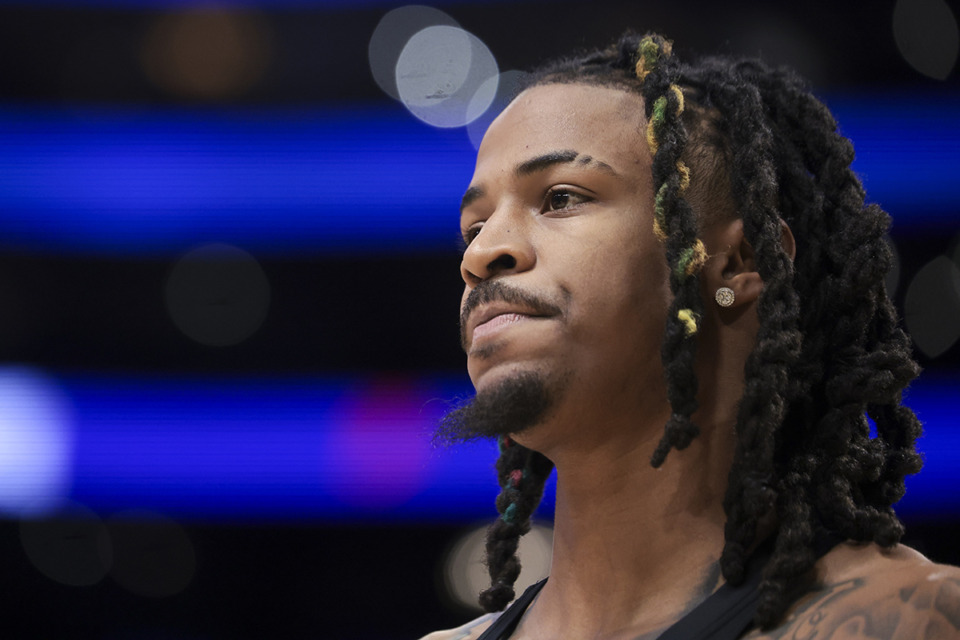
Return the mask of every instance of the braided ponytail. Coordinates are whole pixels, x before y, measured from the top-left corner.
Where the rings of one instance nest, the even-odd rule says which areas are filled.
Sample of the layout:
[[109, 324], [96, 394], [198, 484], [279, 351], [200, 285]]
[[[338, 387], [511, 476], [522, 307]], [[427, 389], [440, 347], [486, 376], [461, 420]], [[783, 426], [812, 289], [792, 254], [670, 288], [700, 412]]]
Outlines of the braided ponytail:
[[545, 482], [553, 468], [552, 462], [542, 455], [514, 442], [509, 436], [502, 436], [499, 441], [500, 455], [496, 465], [501, 491], [495, 503], [500, 516], [488, 529], [486, 544], [487, 563], [492, 585], [480, 594], [480, 604], [486, 612], [501, 611], [515, 597], [513, 586], [520, 573], [520, 563], [516, 553], [519, 543], [519, 537], [530, 531], [532, 514], [540, 502]]

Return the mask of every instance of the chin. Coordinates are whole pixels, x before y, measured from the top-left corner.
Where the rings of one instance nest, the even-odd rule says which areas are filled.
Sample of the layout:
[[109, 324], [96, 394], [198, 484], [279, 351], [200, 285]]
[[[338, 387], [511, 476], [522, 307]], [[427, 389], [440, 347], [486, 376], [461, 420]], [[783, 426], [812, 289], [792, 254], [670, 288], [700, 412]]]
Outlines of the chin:
[[555, 380], [565, 376], [556, 376], [541, 364], [528, 360], [513, 360], [493, 361], [470, 357], [468, 364], [468, 373], [475, 390], [479, 394], [504, 384], [509, 384], [510, 379], [527, 380], [535, 377], [548, 387], [555, 387]]
[[498, 436], [523, 434], [541, 425], [557, 405], [562, 394], [562, 385], [557, 384], [539, 371], [524, 370], [516, 365], [488, 372], [475, 382], [477, 392], [475, 396], [444, 416], [435, 434], [435, 439], [447, 442], [459, 442]]

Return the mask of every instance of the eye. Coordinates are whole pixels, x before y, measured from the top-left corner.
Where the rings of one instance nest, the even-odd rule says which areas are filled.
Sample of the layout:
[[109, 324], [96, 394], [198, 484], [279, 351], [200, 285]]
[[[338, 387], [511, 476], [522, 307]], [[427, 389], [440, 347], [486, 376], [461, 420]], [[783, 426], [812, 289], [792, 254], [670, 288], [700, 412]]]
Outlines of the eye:
[[543, 211], [557, 211], [571, 208], [591, 201], [592, 198], [577, 192], [568, 187], [554, 187], [547, 191], [543, 205]]
[[461, 237], [462, 237], [462, 249], [465, 250], [480, 232], [482, 228], [482, 224], [475, 224], [463, 230]]

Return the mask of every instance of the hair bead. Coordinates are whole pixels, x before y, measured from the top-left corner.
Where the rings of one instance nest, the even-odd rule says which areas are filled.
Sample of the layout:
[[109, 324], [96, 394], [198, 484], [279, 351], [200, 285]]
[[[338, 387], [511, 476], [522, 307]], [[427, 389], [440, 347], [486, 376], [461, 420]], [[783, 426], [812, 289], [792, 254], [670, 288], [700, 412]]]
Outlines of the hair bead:
[[511, 503], [504, 511], [501, 517], [503, 521], [509, 524], [516, 524], [517, 512], [518, 509], [516, 503]]

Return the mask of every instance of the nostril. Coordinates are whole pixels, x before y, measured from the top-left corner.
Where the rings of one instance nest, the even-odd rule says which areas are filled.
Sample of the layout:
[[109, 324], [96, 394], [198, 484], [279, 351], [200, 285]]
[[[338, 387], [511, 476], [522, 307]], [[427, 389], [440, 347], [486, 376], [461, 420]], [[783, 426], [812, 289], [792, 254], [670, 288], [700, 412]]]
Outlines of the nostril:
[[467, 270], [464, 270], [462, 273], [464, 282], [469, 286], [475, 286], [479, 284], [482, 280], [482, 278], [478, 276]]
[[488, 264], [488, 269], [490, 272], [494, 272], [502, 270], [508, 270], [516, 268], [517, 264], [516, 260], [511, 254], [502, 254]]

